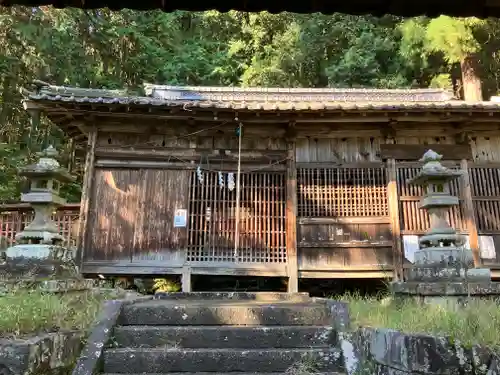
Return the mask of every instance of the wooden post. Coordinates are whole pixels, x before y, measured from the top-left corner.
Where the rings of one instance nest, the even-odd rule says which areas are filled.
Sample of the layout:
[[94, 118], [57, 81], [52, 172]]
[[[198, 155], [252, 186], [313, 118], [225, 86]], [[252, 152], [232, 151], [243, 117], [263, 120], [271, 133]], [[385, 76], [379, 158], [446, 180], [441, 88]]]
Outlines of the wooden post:
[[387, 159], [388, 183], [388, 189], [387, 187], [389, 212], [391, 223], [391, 229], [393, 237], [392, 251], [393, 255], [394, 273], [394, 280], [403, 280], [404, 276], [403, 271], [403, 255], [400, 224], [399, 207], [399, 201], [397, 181], [397, 176], [396, 163], [395, 159]]
[[81, 270], [83, 263], [84, 253], [86, 245], [87, 233], [87, 224], [90, 206], [88, 201], [91, 197], [91, 191], [93, 186], [94, 176], [95, 154], [95, 150], [97, 139], [97, 130], [94, 128], [88, 135], [88, 142], [86, 156], [83, 185], [82, 190], [80, 209], [79, 224], [77, 234], [76, 249], [77, 247], [77, 261]]
[[297, 206], [297, 183], [296, 154], [296, 146], [295, 141], [290, 141], [288, 145], [288, 156], [286, 182], [286, 238], [287, 260], [288, 286], [288, 292], [293, 293], [298, 292], [298, 266], [297, 243], [297, 222], [296, 218]]
[[462, 158], [461, 162], [462, 176], [461, 180], [462, 186], [462, 195], [464, 203], [464, 218], [466, 223], [466, 227], [469, 234], [469, 243], [473, 254], [474, 266], [479, 267], [482, 263], [480, 255], [478, 233], [474, 207], [472, 197], [472, 193], [470, 185], [470, 180], [468, 168], [468, 161]]

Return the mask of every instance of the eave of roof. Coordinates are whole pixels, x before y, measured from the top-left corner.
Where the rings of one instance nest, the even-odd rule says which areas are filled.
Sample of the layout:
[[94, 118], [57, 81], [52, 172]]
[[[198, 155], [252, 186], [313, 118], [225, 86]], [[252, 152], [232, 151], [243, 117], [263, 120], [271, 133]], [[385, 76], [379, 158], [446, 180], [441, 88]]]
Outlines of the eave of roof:
[[162, 9], [167, 12], [178, 10], [195, 11], [217, 10], [223, 12], [234, 10], [253, 12], [267, 11], [273, 13], [279, 13], [284, 11], [299, 13], [317, 13], [331, 14], [337, 12], [357, 15], [368, 14], [379, 16], [390, 14], [398, 16], [411, 17], [425, 15], [431, 17], [435, 17], [442, 14], [459, 17], [500, 17], [500, 2], [496, 0], [485, 0], [473, 1], [461, 0], [457, 1], [445, 0], [432, 1], [428, 0], [415, 0], [399, 1], [377, 0], [327, 1], [295, 1], [275, 0], [271, 1], [261, 0], [194, 0], [186, 2], [170, 2], [162, 0], [73, 0], [0, 0], [0, 5], [5, 6], [17, 5], [34, 6], [52, 5], [58, 8], [72, 7], [85, 9], [108, 8], [115, 10], [127, 9], [142, 10]]
[[388, 90], [364, 89], [297, 89], [257, 88], [201, 87], [189, 87], [146, 85], [147, 96], [127, 96], [124, 91], [99, 90], [54, 86], [46, 86], [26, 96], [29, 101], [58, 104], [114, 106], [126, 106], [191, 109], [249, 111], [282, 111], [287, 112], [310, 111], [429, 111], [489, 111], [500, 112], [500, 102], [467, 102], [455, 100], [448, 91], [434, 89], [410, 89]]

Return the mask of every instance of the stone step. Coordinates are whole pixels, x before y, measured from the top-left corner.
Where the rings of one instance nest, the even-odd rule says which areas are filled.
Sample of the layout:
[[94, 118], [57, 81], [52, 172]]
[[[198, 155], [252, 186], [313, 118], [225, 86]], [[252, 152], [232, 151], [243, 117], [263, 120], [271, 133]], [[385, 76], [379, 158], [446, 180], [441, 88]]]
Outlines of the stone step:
[[[290, 371], [286, 372], [275, 372], [271, 373], [267, 372], [232, 372], [228, 373], [214, 372], [177, 372], [171, 373], [173, 372], [165, 373], [149, 373], [127, 374], [130, 375], [215, 375], [213, 374], [222, 375], [282, 375], [295, 375], [293, 374], [301, 375], [305, 375], [305, 373], [300, 371], [294, 372]], [[338, 372], [316, 372], [312, 373], [306, 373], [313, 375], [345, 375], [344, 373]], [[117, 375], [119, 374], [113, 373], [105, 373], [101, 375]]]
[[264, 327], [248, 326], [181, 326], [177, 327], [171, 326], [120, 326], [115, 328], [113, 346], [118, 347], [164, 347], [187, 348], [292, 348], [313, 347], [328, 347], [335, 346], [337, 342], [337, 333], [332, 327], [316, 326], [270, 326]]
[[117, 349], [107, 349], [104, 353], [103, 373], [123, 373], [192, 372], [215, 372], [219, 374], [226, 372], [244, 372], [250, 369], [256, 372], [284, 372], [302, 363], [318, 372], [343, 371], [341, 350], [335, 349], [205, 349], [176, 349], [154, 348], [119, 348]]
[[154, 300], [125, 306], [118, 321], [118, 325], [169, 325], [173, 326], [188, 325], [250, 325], [254, 326], [263, 325], [333, 325], [329, 309], [326, 305], [318, 303], [271, 303], [236, 301], [196, 301], [180, 303], [179, 301]]
[[[232, 372], [228, 373], [214, 372], [177, 372], [171, 373], [173, 372], [165, 373], [142, 373], [134, 374], [132, 373], [127, 375], [215, 375], [213, 374], [222, 375], [236, 375], [234, 374], [241, 375], [295, 375], [293, 374], [301, 375], [305, 375], [305, 373], [300, 371], [294, 372], [290, 371], [286, 372], [275, 372], [271, 373], [267, 372]], [[315, 372], [309, 374], [313, 375], [345, 375], [344, 373], [338, 372]], [[117, 375], [119, 374], [113, 373], [105, 373], [101, 375]]]
[[311, 299], [308, 293], [291, 293], [269, 292], [180, 292], [176, 293], [158, 293], [153, 297], [156, 299], [169, 300], [226, 300], [252, 301], [265, 301], [274, 302], [278, 301], [301, 302], [307, 302]]

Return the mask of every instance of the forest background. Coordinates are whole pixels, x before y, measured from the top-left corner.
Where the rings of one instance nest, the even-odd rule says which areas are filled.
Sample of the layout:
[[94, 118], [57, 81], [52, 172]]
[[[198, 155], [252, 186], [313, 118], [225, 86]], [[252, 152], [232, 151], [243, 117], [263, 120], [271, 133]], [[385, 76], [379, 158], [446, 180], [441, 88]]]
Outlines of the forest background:
[[457, 19], [444, 16], [432, 19], [423, 17], [415, 18], [353, 16], [342, 14], [326, 15], [316, 14], [310, 15], [231, 12], [150, 12], [95, 10], [14, 7], [0, 9], [0, 203], [18, 202], [23, 183], [17, 175], [17, 168], [29, 162], [40, 148], [50, 143], [58, 148], [63, 162], [79, 180], [65, 187], [64, 194], [70, 202], [78, 202], [83, 167], [78, 155], [78, 146], [44, 118], [35, 130], [21, 104], [21, 89], [37, 79], [53, 84], [95, 88], [126, 89], [140, 94], [143, 83], [182, 85], [301, 87], [333, 87], [412, 88], [439, 87], [453, 90], [458, 97], [474, 101], [497, 94], [500, 86], [500, 19], [479, 20], [472, 18]]

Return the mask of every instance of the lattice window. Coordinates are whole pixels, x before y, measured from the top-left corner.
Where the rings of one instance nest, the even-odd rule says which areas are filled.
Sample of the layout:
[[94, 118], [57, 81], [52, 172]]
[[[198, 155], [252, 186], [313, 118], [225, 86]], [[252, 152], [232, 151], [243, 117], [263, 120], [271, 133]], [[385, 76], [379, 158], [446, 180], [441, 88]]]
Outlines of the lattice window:
[[383, 167], [363, 168], [353, 168], [343, 167], [341, 168], [299, 168], [297, 172], [298, 213], [298, 217], [355, 217], [388, 216], [387, 189], [386, 171]]
[[[398, 190], [398, 194], [400, 202], [400, 210], [399, 212], [401, 224], [401, 229], [403, 233], [411, 234], [413, 233], [417, 234], [422, 233], [428, 230], [430, 224], [428, 215], [426, 211], [419, 208], [420, 201], [424, 193], [424, 188], [408, 184], [408, 180], [416, 176], [421, 170], [421, 164], [415, 164], [409, 165], [397, 165]], [[462, 201], [460, 198], [460, 205], [451, 208], [448, 212], [447, 219], [451, 226], [462, 232], [466, 232], [466, 227], [464, 219], [464, 214]], [[450, 193], [455, 196], [461, 198], [460, 185], [459, 178], [450, 183]], [[447, 167], [457, 170], [459, 166], [449, 164]]]
[[282, 263], [286, 262], [286, 223], [285, 219], [286, 191], [285, 177], [284, 173], [254, 172], [241, 174], [241, 187], [239, 217], [239, 242], [237, 251], [235, 251], [236, 216], [236, 189], [230, 191], [227, 186], [223, 187], [219, 185], [218, 174], [214, 172], [208, 172], [204, 174], [204, 182], [200, 183], [193, 172], [190, 196], [188, 261], [197, 262], [209, 262]]
[[500, 167], [473, 167], [469, 169], [471, 190], [474, 207], [476, 215], [478, 230], [483, 233], [491, 233], [500, 232]]

